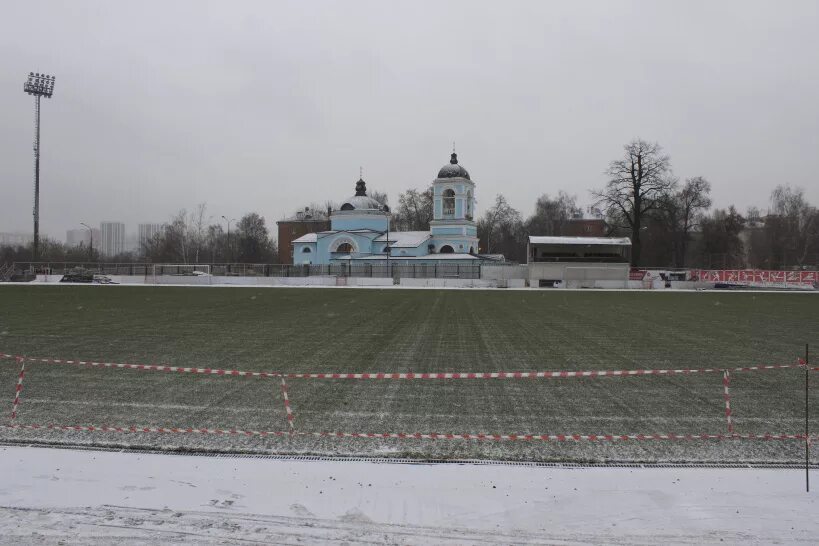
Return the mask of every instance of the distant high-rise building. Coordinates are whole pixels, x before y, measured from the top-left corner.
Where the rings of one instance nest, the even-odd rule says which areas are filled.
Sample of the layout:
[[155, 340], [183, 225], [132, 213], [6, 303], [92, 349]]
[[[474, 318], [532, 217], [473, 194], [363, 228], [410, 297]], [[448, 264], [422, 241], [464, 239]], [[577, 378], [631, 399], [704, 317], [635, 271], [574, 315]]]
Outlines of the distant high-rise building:
[[94, 248], [99, 248], [101, 244], [101, 233], [99, 228], [92, 228], [90, 233], [87, 228], [81, 228], [79, 229], [71, 229], [66, 231], [66, 245], [70, 247], [76, 247], [81, 245], [87, 247], [93, 245]]
[[154, 223], [140, 223], [138, 226], [138, 245], [137, 250], [140, 254], [144, 251], [144, 247], [146, 243], [154, 238], [158, 234], [162, 232], [164, 228], [164, 224]]
[[101, 238], [101, 243], [98, 248], [100, 252], [103, 256], [114, 256], [125, 252], [125, 223], [105, 221], [100, 224]]

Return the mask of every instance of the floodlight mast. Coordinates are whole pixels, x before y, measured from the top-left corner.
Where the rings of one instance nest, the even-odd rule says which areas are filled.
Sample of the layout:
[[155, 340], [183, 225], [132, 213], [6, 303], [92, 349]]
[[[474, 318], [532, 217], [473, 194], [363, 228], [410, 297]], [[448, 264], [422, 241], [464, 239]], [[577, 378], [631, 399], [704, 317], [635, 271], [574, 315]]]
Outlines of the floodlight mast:
[[40, 145], [40, 101], [41, 97], [50, 98], [52, 97], [56, 77], [44, 74], [30, 72], [27, 80], [24, 85], [24, 92], [35, 97], [35, 137], [33, 149], [34, 150], [35, 168], [34, 208], [33, 209], [34, 225], [33, 248], [33, 262], [39, 260], [39, 175]]

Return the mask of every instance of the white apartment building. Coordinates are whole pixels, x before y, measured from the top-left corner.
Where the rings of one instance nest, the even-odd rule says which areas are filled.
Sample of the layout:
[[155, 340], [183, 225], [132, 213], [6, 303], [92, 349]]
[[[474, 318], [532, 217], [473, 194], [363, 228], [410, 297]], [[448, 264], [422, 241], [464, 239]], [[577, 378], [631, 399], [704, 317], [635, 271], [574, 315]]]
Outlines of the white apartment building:
[[139, 223], [138, 228], [137, 251], [141, 253], [145, 243], [154, 238], [157, 234], [161, 233], [164, 227], [164, 224], [156, 223]]
[[120, 222], [106, 221], [100, 223], [101, 241], [99, 246], [95, 245], [99, 250], [100, 254], [104, 256], [113, 256], [125, 252], [125, 241], [126, 237], [125, 232], [125, 224]]

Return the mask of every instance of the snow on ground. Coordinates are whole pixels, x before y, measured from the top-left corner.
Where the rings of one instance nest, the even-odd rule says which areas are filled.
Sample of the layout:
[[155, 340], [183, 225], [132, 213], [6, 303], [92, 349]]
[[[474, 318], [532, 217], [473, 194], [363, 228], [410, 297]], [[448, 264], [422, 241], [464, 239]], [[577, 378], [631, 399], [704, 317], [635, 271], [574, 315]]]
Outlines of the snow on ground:
[[[804, 491], [804, 471], [768, 469], [622, 468], [547, 468], [535, 466], [395, 464], [336, 461], [305, 461], [125, 453], [25, 447], [0, 447], [0, 543], [98, 544], [123, 541], [129, 544], [203, 543], [350, 544], [554, 544], [767, 543], [778, 542], [815, 543], [819, 534], [819, 494]], [[819, 472], [813, 471], [812, 478], [819, 483]]]

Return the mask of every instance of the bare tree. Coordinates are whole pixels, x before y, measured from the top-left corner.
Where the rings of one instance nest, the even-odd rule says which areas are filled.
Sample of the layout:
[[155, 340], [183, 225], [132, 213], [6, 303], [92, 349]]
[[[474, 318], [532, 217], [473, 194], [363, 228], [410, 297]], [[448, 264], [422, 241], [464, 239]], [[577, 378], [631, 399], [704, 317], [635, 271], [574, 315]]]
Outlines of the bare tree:
[[632, 263], [639, 266], [641, 248], [640, 233], [645, 215], [658, 207], [661, 197], [674, 189], [676, 181], [671, 175], [670, 157], [664, 154], [661, 146], [638, 139], [624, 146], [624, 157], [611, 162], [606, 172], [610, 179], [604, 189], [591, 192], [596, 201], [595, 205], [603, 209], [611, 220], [618, 221], [631, 232], [632, 250]]
[[382, 207], [388, 205], [389, 199], [387, 193], [383, 192], [380, 192], [376, 190], [369, 191], [369, 196], [381, 205]]
[[540, 196], [536, 201], [534, 214], [526, 220], [525, 227], [528, 234], [549, 236], [562, 235], [568, 220], [583, 213], [577, 205], [577, 198], [560, 190], [557, 197], [553, 199], [547, 194]]
[[[804, 196], [804, 190], [800, 188], [792, 188], [788, 185], [780, 185], [771, 193], [771, 214], [766, 222], [766, 227], [770, 227], [773, 248], [782, 253], [782, 265], [788, 265], [785, 253], [790, 253], [793, 262], [801, 267], [805, 262], [811, 250], [819, 253], [819, 211], [808, 203]], [[773, 261], [777, 262], [779, 257], [775, 255]]]
[[199, 203], [191, 214], [189, 225], [191, 232], [190, 236], [194, 247], [194, 259], [195, 263], [199, 263], [200, 251], [203, 247], [205, 240], [206, 221], [205, 218], [207, 207], [206, 203]]
[[731, 206], [728, 210], [720, 209], [715, 210], [709, 215], [703, 217], [701, 221], [702, 237], [700, 248], [702, 266], [710, 268], [734, 269], [733, 268], [745, 267], [744, 248], [740, 235], [745, 225], [745, 219]]
[[219, 262], [227, 261], [227, 256], [219, 251], [227, 246], [224, 243], [226, 236], [225, 232], [221, 224], [212, 224], [207, 227], [206, 243], [208, 248], [209, 258], [211, 263], [217, 263], [217, 257]]
[[187, 264], [190, 252], [190, 230], [188, 224], [188, 215], [186, 209], [181, 209], [172, 219], [165, 229], [165, 235], [170, 247], [175, 250], [179, 259], [182, 263]]
[[520, 213], [510, 205], [502, 194], [497, 194], [494, 205], [485, 211], [484, 215], [478, 222], [478, 237], [484, 242], [486, 253], [494, 253], [503, 252], [518, 255], [515, 245], [523, 246], [522, 240], [513, 242], [509, 239], [521, 239], [523, 235], [522, 220]]
[[247, 213], [236, 223], [236, 235], [238, 242], [239, 255], [238, 259], [240, 262], [253, 263], [269, 263], [273, 261], [276, 249], [275, 243], [271, 240], [267, 226], [264, 218], [257, 213]]
[[427, 190], [420, 192], [415, 189], [410, 189], [400, 194], [397, 209], [394, 213], [394, 224], [396, 228], [401, 228], [410, 231], [419, 231], [428, 230], [430, 222], [433, 218], [433, 196], [431, 185]]
[[684, 267], [691, 234], [699, 225], [699, 221], [703, 213], [710, 207], [712, 202], [710, 197], [711, 185], [704, 177], [687, 178], [683, 186], [678, 192], [666, 194], [660, 197], [659, 204], [660, 213], [672, 237], [674, 267]]

